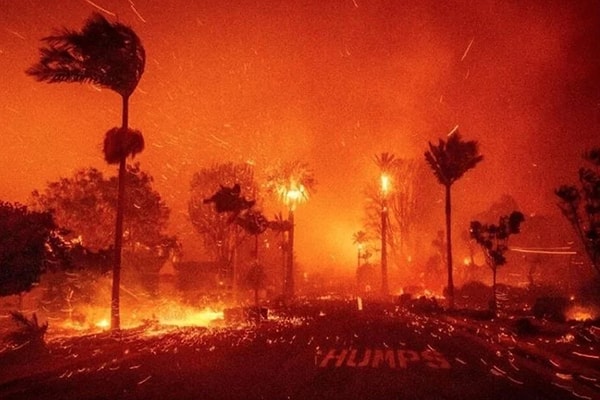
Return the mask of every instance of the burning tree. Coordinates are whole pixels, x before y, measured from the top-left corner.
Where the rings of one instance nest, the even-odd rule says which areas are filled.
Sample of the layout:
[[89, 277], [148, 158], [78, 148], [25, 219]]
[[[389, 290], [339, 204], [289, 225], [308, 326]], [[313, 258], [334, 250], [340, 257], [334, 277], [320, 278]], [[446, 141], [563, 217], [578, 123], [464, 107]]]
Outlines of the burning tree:
[[497, 308], [496, 283], [497, 271], [498, 267], [507, 263], [504, 254], [508, 249], [508, 240], [511, 235], [516, 234], [520, 232], [520, 224], [524, 221], [524, 217], [522, 213], [514, 210], [510, 215], [504, 215], [500, 217], [498, 225], [492, 224], [483, 224], [477, 220], [470, 223], [470, 235], [481, 247], [485, 256], [486, 262], [491, 269], [493, 274], [492, 288], [493, 292], [491, 307], [494, 312]]
[[267, 180], [267, 190], [276, 196], [288, 208], [288, 229], [286, 230], [287, 236], [287, 260], [284, 278], [284, 298], [289, 299], [294, 297], [294, 245], [294, 215], [297, 205], [308, 200], [310, 192], [314, 190], [316, 183], [313, 172], [308, 166], [308, 164], [296, 160], [294, 161], [285, 163], [273, 169], [269, 174]]
[[144, 146], [142, 134], [137, 131], [128, 128], [129, 100], [143, 74], [145, 65], [145, 51], [140, 39], [131, 28], [120, 23], [111, 23], [98, 13], [94, 13], [86, 22], [81, 32], [73, 31], [67, 29], [42, 39], [48, 46], [40, 49], [40, 61], [25, 72], [41, 81], [52, 83], [70, 82], [91, 83], [113, 90], [122, 97], [122, 127], [112, 129], [107, 132], [104, 144], [105, 159], [110, 164], [119, 164], [118, 193], [114, 247], [115, 253], [113, 272], [111, 311], [111, 329], [116, 330], [120, 329], [120, 317], [119, 296], [121, 261], [121, 252], [123, 236], [123, 223], [125, 204], [126, 157], [141, 152]]
[[451, 232], [451, 185], [458, 180], [469, 170], [474, 168], [483, 158], [479, 153], [477, 141], [464, 141], [456, 127], [449, 135], [447, 142], [440, 139], [437, 146], [429, 142], [429, 151], [425, 151], [425, 159], [430, 166], [439, 183], [444, 186], [445, 190], [446, 239], [447, 247], [447, 267], [448, 277], [447, 292], [449, 304], [449, 308], [454, 308], [454, 293]]
[[593, 165], [594, 168], [581, 167], [578, 174], [580, 186], [579, 188], [573, 185], [561, 185], [555, 192], [560, 199], [559, 206], [563, 214], [571, 224], [584, 250], [594, 269], [600, 274], [600, 146], [589, 151], [584, 154], [584, 159]]
[[19, 294], [29, 291], [35, 284], [39, 283], [41, 275], [49, 269], [53, 269], [58, 266], [68, 266], [68, 247], [60, 235], [62, 231], [57, 226], [50, 212], [29, 211], [26, 206], [4, 202], [0, 202], [0, 296]]
[[[225, 273], [231, 281], [232, 285], [236, 285], [236, 267], [237, 247], [245, 240], [246, 232], [237, 224], [233, 223], [236, 217], [234, 214], [237, 207], [234, 203], [245, 200], [240, 193], [250, 193], [254, 196], [257, 192], [257, 186], [254, 179], [254, 168], [248, 164], [223, 163], [225, 164], [216, 164], [211, 167], [202, 169], [193, 176], [191, 184], [191, 197], [188, 204], [188, 211], [190, 219], [196, 231], [202, 238], [205, 248], [216, 262], [227, 268]], [[215, 203], [215, 207], [210, 206], [206, 203]]]
[[[114, 252], [111, 237], [114, 231], [115, 215], [118, 195], [116, 177], [106, 177], [94, 167], [76, 170], [72, 176], [48, 183], [44, 189], [32, 192], [32, 203], [39, 210], [52, 210], [58, 224], [70, 230], [64, 237], [73, 243], [70, 253], [75, 269], [69, 274], [60, 273], [49, 275], [44, 282], [49, 285], [44, 300], [49, 308], [62, 309], [72, 309], [73, 304], [91, 301], [90, 293], [92, 288], [97, 289], [97, 284], [114, 263]], [[158, 271], [169, 256], [179, 248], [176, 239], [165, 234], [170, 213], [161, 196], [153, 187], [153, 178], [136, 164], [127, 166], [127, 185], [125, 193], [128, 199], [124, 212], [123, 264], [126, 268], [120, 279], [122, 283], [140, 285], [145, 292], [156, 294], [158, 287]]]

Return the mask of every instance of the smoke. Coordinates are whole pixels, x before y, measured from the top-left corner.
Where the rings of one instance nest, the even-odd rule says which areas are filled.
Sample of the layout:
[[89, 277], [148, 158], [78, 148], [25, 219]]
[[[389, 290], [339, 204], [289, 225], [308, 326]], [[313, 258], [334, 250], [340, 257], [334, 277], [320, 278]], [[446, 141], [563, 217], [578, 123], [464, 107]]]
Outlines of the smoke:
[[[192, 173], [216, 161], [253, 162], [259, 173], [277, 160], [301, 159], [312, 165], [319, 185], [310, 202], [297, 210], [297, 257], [304, 265], [353, 265], [352, 233], [361, 229], [363, 186], [378, 176], [371, 157], [383, 150], [404, 158], [422, 158], [428, 142], [442, 138], [457, 124], [466, 138], [478, 140], [486, 160], [454, 186], [455, 220], [459, 227], [503, 194], [511, 194], [527, 213], [556, 213], [553, 187], [574, 177], [583, 150], [595, 143], [600, 122], [600, 66], [597, 60], [600, 5], [594, 2], [531, 1], [526, 3], [484, 0], [476, 3], [427, 1], [352, 1], [266, 2], [232, 1], [213, 4], [175, 0], [136, 6], [135, 13], [126, 2], [107, 0], [101, 4], [122, 22], [131, 25], [141, 38], [148, 54], [147, 68], [131, 100], [130, 125], [144, 133], [147, 146], [139, 161], [156, 179], [157, 188], [173, 211], [172, 232], [186, 238], [184, 248], [194, 248], [196, 240], [185, 213]], [[41, 38], [61, 26], [78, 28], [93, 9], [58, 8], [37, 0], [12, 4], [0, 19], [0, 67], [5, 76], [0, 85], [6, 95], [0, 114], [5, 129], [0, 137], [0, 199], [23, 200], [32, 190], [86, 165], [107, 169], [101, 155], [102, 133], [119, 122], [120, 100], [112, 94], [89, 86], [45, 85], [33, 81], [22, 72], [34, 62]], [[265, 210], [268, 216], [280, 210]]]

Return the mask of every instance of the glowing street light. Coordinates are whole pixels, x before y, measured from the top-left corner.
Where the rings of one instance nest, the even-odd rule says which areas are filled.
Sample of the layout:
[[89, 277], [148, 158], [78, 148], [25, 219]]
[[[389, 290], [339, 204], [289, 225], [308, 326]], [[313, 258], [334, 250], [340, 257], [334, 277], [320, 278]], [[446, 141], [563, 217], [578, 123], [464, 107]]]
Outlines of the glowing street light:
[[281, 168], [274, 171], [268, 179], [268, 187], [288, 209], [287, 250], [287, 256], [286, 265], [284, 273], [284, 295], [286, 299], [293, 299], [294, 293], [294, 212], [298, 204], [308, 201], [309, 193], [315, 185], [315, 181], [312, 172], [308, 168], [307, 164], [296, 161], [293, 162], [284, 164]]
[[385, 198], [390, 189], [390, 185], [391, 185], [389, 176], [386, 173], [382, 173], [380, 180], [381, 182], [381, 189], [382, 197]]
[[390, 173], [396, 170], [398, 163], [398, 159], [391, 153], [384, 152], [378, 155], [375, 155], [374, 160], [380, 171], [380, 186], [381, 208], [381, 261], [382, 283], [381, 289], [383, 297], [387, 297], [389, 293], [388, 277], [387, 258], [387, 237], [388, 215], [387, 198], [392, 189], [392, 185]]

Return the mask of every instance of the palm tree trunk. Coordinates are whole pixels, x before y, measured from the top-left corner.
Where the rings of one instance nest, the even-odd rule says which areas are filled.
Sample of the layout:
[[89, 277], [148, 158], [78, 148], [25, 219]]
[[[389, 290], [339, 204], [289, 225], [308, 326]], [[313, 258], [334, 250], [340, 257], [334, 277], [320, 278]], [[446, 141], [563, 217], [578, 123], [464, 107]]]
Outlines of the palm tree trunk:
[[387, 221], [388, 217], [387, 212], [387, 203], [385, 199], [383, 201], [381, 213], [381, 256], [382, 290], [382, 295], [386, 298], [389, 292], [388, 277], [387, 254]]
[[[120, 283], [121, 263], [123, 232], [123, 226], [125, 199], [126, 169], [126, 157], [122, 157], [119, 164], [118, 181], [118, 187], [117, 210], [115, 234], [115, 241], [114, 250], [115, 252], [113, 270], [112, 294], [111, 305], [111, 330], [120, 330]], [[128, 97], [123, 96], [122, 101], [122, 128], [124, 133], [128, 128]]]
[[294, 296], [295, 292], [294, 283], [294, 211], [290, 209], [288, 217], [288, 220], [290, 224], [290, 228], [288, 232], [288, 255], [286, 273], [286, 299], [291, 300]]
[[450, 309], [454, 309], [454, 290], [453, 275], [452, 252], [451, 229], [451, 185], [446, 185], [445, 202], [446, 229], [447, 255], [447, 259], [448, 281], [447, 285], [448, 305]]

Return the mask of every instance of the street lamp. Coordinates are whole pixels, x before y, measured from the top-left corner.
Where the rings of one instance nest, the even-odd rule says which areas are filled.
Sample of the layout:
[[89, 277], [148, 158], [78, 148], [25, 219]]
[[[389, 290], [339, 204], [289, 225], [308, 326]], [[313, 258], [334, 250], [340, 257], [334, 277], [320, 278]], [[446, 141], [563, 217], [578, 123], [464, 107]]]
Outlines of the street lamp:
[[280, 195], [288, 209], [288, 221], [289, 225], [288, 236], [288, 250], [286, 268], [284, 276], [284, 292], [287, 299], [293, 298], [295, 285], [294, 278], [294, 230], [295, 226], [294, 219], [294, 212], [298, 204], [307, 200], [308, 198], [308, 194], [302, 184], [292, 180], [289, 187], [280, 187]]
[[389, 176], [385, 173], [381, 173], [381, 178], [381, 229], [381, 262], [382, 284], [382, 295], [387, 296], [389, 292], [387, 258], [387, 226], [388, 218], [387, 195], [389, 192], [391, 184]]

